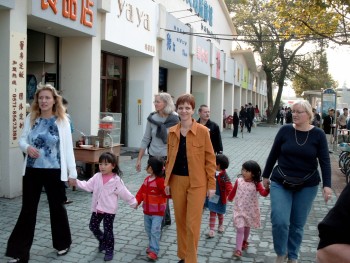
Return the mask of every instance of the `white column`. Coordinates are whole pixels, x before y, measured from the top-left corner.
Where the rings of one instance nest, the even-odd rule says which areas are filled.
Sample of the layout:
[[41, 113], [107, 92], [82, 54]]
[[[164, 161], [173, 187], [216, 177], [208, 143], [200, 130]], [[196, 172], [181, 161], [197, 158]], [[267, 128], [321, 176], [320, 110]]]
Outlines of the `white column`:
[[[11, 121], [12, 115], [10, 96], [10, 87], [12, 64], [10, 57], [11, 52], [18, 49], [17, 43], [11, 43], [12, 37], [14, 35], [22, 35], [26, 39], [27, 31], [27, 1], [16, 0], [15, 9], [8, 10], [4, 9], [0, 10], [0, 52], [1, 56], [0, 63], [0, 81], [1, 85], [0, 108], [0, 167], [0, 196], [3, 197], [12, 198], [22, 194], [22, 178], [23, 156], [18, 146], [10, 147], [10, 129], [9, 124]], [[18, 127], [18, 135], [22, 134], [22, 129]], [[24, 65], [24, 76], [26, 76], [26, 65]], [[26, 61], [26, 56], [23, 61]]]
[[126, 141], [128, 147], [139, 147], [146, 127], [148, 115], [154, 110], [153, 102], [155, 93], [158, 93], [158, 86], [159, 64], [157, 59], [146, 57], [130, 57], [129, 59], [128, 72], [128, 88], [127, 101], [128, 105], [126, 114], [128, 114], [127, 118], [128, 122], [126, 127], [128, 129]]
[[218, 124], [220, 128], [221, 131], [223, 126], [222, 120], [223, 112], [223, 106], [224, 86], [224, 82], [220, 80], [213, 80], [211, 81], [210, 102], [210, 109], [211, 113], [210, 115], [210, 119]]
[[98, 37], [67, 37], [61, 39], [60, 45], [61, 53], [60, 65], [61, 73], [61, 83], [60, 87], [63, 92], [63, 96], [69, 101], [69, 112], [72, 117], [76, 131], [73, 135], [75, 141], [80, 135], [78, 129], [88, 135], [97, 135], [100, 107], [100, 72], [101, 42]]

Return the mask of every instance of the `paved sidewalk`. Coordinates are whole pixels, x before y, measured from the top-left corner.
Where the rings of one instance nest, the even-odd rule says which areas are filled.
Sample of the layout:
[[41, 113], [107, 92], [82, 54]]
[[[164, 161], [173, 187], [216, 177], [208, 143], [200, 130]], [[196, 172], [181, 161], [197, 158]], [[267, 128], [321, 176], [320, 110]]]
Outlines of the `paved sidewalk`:
[[[31, 251], [31, 263], [38, 262], [103, 262], [104, 254], [98, 252], [98, 243], [88, 228], [90, 217], [91, 194], [79, 190], [75, 191], [67, 190], [68, 199], [75, 201], [67, 206], [73, 241], [71, 251], [63, 257], [56, 257], [56, 251], [52, 248], [51, 233], [49, 220], [48, 205], [44, 192], [39, 205], [37, 225], [34, 241]], [[198, 250], [198, 263], [230, 262], [258, 262], [273, 263], [275, 256], [272, 241], [270, 217], [270, 202], [269, 198], [260, 197], [261, 215], [261, 229], [252, 229], [250, 237], [250, 246], [241, 259], [237, 261], [232, 256], [235, 246], [235, 239], [236, 235], [233, 225], [232, 203], [228, 203], [228, 211], [224, 221], [225, 232], [208, 241], [205, 236], [208, 230], [209, 211], [205, 211], [203, 215], [201, 234]], [[119, 211], [114, 221], [115, 247], [115, 254], [112, 262], [135, 263], [148, 262], [145, 251], [147, 245], [147, 238], [144, 230], [142, 209], [133, 210], [121, 202]], [[224, 148], [224, 152], [230, 159], [230, 165], [228, 172], [233, 182], [237, 178], [243, 162], [251, 159], [257, 161], [263, 168], [278, 127], [255, 127], [250, 133], [239, 134], [239, 138], [232, 138], [232, 130], [224, 130], [222, 134]], [[321, 221], [328, 211], [335, 203], [335, 197], [326, 205], [323, 200], [320, 188], [305, 228], [304, 238], [300, 254], [300, 262], [314, 262], [318, 238], [317, 224]], [[7, 241], [16, 221], [21, 208], [21, 197], [13, 199], [0, 198], [0, 262], [5, 262], [9, 259], [4, 256]], [[172, 225], [163, 230], [158, 263], [178, 262], [174, 216], [172, 211]], [[123, 180], [131, 192], [135, 194], [146, 176], [146, 172], [136, 173], [135, 168], [136, 159], [121, 162], [120, 167], [124, 173]], [[341, 178], [337, 184], [338, 192], [342, 189]], [[336, 154], [332, 154], [333, 163], [337, 163]], [[143, 157], [143, 167], [145, 167], [147, 157]], [[333, 165], [334, 172], [339, 172]]]

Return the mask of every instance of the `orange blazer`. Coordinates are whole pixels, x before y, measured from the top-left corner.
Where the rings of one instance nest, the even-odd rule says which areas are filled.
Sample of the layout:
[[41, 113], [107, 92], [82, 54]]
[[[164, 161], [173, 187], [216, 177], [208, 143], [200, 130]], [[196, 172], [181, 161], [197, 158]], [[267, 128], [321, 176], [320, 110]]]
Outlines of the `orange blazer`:
[[[192, 126], [186, 136], [186, 150], [190, 183], [191, 187], [202, 187], [206, 185], [207, 189], [214, 190], [216, 189], [215, 173], [216, 169], [216, 159], [210, 138], [208, 128], [198, 123], [192, 118]], [[181, 124], [179, 123], [169, 129], [167, 145], [167, 152], [166, 171], [165, 186], [167, 186], [170, 179], [175, 162], [179, 146], [180, 138], [180, 130]]]

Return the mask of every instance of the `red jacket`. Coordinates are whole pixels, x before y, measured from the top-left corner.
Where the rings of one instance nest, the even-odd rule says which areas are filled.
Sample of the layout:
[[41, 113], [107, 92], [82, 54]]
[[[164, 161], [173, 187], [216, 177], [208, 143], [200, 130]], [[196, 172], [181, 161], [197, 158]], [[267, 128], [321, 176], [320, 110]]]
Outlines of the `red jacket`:
[[231, 181], [226, 172], [226, 170], [222, 170], [216, 178], [218, 181], [222, 203], [225, 204], [227, 203], [227, 197], [232, 190], [233, 188]]
[[143, 210], [144, 214], [149, 215], [155, 215], [164, 216], [166, 205], [166, 200], [167, 200], [165, 192], [164, 179], [163, 177], [157, 177], [151, 181], [149, 176], [147, 176], [135, 197], [139, 205], [143, 201]]

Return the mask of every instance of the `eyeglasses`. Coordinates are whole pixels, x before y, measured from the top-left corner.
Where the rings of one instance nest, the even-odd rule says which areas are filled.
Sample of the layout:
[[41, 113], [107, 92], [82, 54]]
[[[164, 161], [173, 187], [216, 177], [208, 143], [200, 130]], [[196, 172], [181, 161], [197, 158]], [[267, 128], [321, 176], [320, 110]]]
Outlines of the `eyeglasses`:
[[296, 114], [299, 115], [306, 112], [307, 111], [292, 111], [292, 114]]

